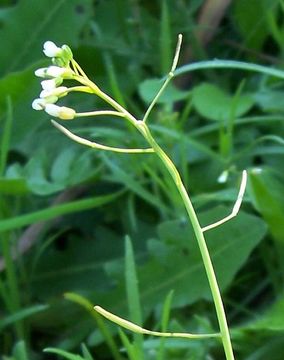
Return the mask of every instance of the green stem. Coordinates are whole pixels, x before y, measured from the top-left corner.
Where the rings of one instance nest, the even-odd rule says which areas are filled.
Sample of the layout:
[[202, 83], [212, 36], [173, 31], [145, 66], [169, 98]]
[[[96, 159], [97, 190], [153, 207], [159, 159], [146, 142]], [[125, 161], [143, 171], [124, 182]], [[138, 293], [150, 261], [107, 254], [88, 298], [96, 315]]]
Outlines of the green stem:
[[[220, 291], [211, 259], [203, 233], [193, 206], [179, 173], [175, 166], [171, 160], [154, 139], [146, 123], [146, 120], [157, 99], [173, 75], [177, 75], [186, 71], [190, 71], [195, 70], [194, 66], [190, 67], [184, 67], [174, 72], [176, 66], [180, 45], [181, 38], [180, 40], [177, 49], [171, 72], [169, 74], [165, 84], [154, 99], [150, 107], [142, 120], [138, 120], [113, 99], [98, 88], [94, 83], [84, 76], [76, 76], [73, 78], [82, 84], [89, 87], [92, 91], [95, 94], [105, 101], [124, 116], [144, 137], [161, 160], [171, 176], [179, 192], [182, 199], [195, 233], [211, 290], [220, 329], [226, 360], [234, 360], [234, 356], [225, 312]], [[221, 65], [224, 67], [224, 62], [221, 64], [217, 62], [217, 67]], [[225, 63], [227, 65], [232, 66], [232, 64]], [[249, 70], [257, 71], [255, 68]], [[248, 67], [246, 63], [246, 68], [248, 71]]]
[[126, 118], [134, 125], [136, 121], [137, 121], [135, 117], [130, 114], [125, 108], [116, 102], [116, 101], [101, 90], [90, 80], [86, 77], [78, 76], [74, 76], [74, 80], [76, 80], [82, 84], [90, 88], [92, 92], [110, 105], [119, 112]]
[[136, 127], [142, 134], [151, 146], [163, 163], [173, 179], [181, 196], [187, 212], [190, 219], [197, 239], [204, 265], [211, 290], [219, 324], [222, 338], [223, 345], [227, 360], [234, 360], [234, 356], [226, 317], [224, 308], [220, 292], [215, 273], [203, 232], [192, 204], [178, 171], [173, 163], [167, 155], [157, 143], [153, 137], [147, 125], [142, 121], [137, 121]]

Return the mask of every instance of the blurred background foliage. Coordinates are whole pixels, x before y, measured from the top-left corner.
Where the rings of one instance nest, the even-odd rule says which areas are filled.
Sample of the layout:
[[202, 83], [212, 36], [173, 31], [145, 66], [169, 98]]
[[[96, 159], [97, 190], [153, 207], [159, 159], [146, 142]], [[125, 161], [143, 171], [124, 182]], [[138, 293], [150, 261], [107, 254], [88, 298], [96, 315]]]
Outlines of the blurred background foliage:
[[[115, 313], [138, 322], [151, 329], [190, 332], [218, 331], [212, 299], [192, 230], [173, 184], [154, 155], [113, 154], [90, 150], [72, 142], [51, 126], [47, 113], [33, 111], [30, 104], [40, 91], [39, 81], [34, 77], [34, 70], [48, 64], [42, 53], [42, 45], [47, 40], [70, 45], [76, 59], [91, 79], [139, 118], [144, 112], [160, 85], [160, 79], [169, 71], [178, 33], [185, 35], [179, 65], [216, 58], [247, 61], [282, 69], [284, 62], [284, 2], [280, 0], [178, 0], [174, 1], [102, 0], [0, 0], [0, 7], [0, 263], [0, 357], [6, 360], [47, 359], [126, 359], [139, 360], [224, 359], [223, 350], [219, 341], [192, 341], [135, 337], [102, 320], [91, 308], [98, 304]], [[238, 217], [206, 235], [225, 303], [237, 358], [248, 360], [283, 360], [284, 336], [284, 302], [283, 289], [284, 267], [284, 167], [283, 154], [284, 80], [262, 74], [230, 69], [207, 69], [177, 77], [156, 106], [149, 119], [153, 133], [179, 169], [203, 225], [213, 222], [230, 212], [236, 197], [241, 170], [249, 169], [249, 182], [242, 209]], [[67, 126], [78, 134], [114, 146], [136, 147], [144, 145], [139, 135], [121, 119], [101, 118], [69, 121]], [[102, 103], [94, 97], [76, 94], [68, 97], [63, 103], [80, 111], [102, 109]]]

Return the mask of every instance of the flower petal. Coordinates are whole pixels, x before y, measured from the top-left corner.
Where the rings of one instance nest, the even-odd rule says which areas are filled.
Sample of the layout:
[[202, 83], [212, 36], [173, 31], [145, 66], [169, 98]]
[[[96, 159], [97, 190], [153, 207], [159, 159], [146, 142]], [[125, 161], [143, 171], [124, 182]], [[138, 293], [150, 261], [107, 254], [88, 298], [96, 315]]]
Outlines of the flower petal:
[[43, 50], [44, 54], [48, 57], [52, 57], [50, 58], [56, 57], [61, 55], [63, 50], [57, 46], [54, 42], [50, 41], [46, 41], [43, 46], [44, 49]]

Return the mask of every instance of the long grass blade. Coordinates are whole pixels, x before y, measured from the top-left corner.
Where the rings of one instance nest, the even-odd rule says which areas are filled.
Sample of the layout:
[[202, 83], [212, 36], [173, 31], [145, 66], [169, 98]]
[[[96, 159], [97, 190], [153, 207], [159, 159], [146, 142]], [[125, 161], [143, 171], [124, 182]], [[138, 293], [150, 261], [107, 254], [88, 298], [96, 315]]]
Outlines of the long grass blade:
[[19, 228], [29, 225], [36, 222], [49, 220], [56, 217], [85, 210], [86, 210], [104, 205], [114, 200], [118, 197], [124, 192], [121, 191], [108, 195], [99, 196], [82, 200], [72, 201], [68, 203], [55, 206], [23, 215], [19, 216], [13, 218], [0, 221], [0, 232], [2, 232]]
[[[128, 306], [131, 320], [138, 324], [142, 324], [142, 314], [140, 301], [139, 296], [139, 292], [138, 281], [135, 262], [132, 244], [129, 236], [126, 236], [125, 243], [125, 276]], [[144, 359], [143, 352], [143, 334], [134, 334], [134, 343], [137, 355], [137, 360]]]

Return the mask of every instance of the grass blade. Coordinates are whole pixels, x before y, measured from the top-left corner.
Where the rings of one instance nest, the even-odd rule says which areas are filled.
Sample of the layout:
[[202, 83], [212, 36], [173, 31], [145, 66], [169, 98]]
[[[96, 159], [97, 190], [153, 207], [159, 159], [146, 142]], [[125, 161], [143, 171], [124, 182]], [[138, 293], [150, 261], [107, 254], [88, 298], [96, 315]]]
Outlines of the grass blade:
[[11, 135], [12, 121], [12, 103], [10, 97], [7, 97], [7, 115], [3, 130], [2, 140], [0, 146], [0, 175], [1, 177], [4, 173], [6, 167], [6, 163], [9, 150], [10, 139]]
[[94, 197], [81, 200], [72, 201], [68, 203], [55, 206], [16, 217], [0, 221], [0, 232], [11, 230], [25, 226], [36, 222], [49, 220], [56, 217], [68, 214], [90, 209], [101, 206], [110, 202], [114, 200], [124, 192], [120, 191], [112, 194]]
[[[139, 292], [137, 275], [133, 250], [132, 244], [129, 236], [126, 236], [125, 243], [125, 276], [127, 296], [128, 306], [130, 314], [130, 320], [142, 326], [142, 315], [141, 306], [139, 298]], [[137, 359], [144, 359], [143, 352], [143, 334], [134, 334], [134, 342], [135, 348], [137, 355]]]

